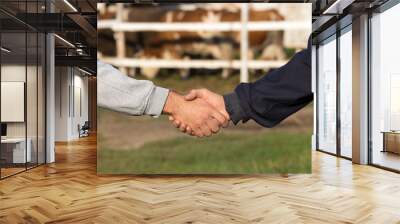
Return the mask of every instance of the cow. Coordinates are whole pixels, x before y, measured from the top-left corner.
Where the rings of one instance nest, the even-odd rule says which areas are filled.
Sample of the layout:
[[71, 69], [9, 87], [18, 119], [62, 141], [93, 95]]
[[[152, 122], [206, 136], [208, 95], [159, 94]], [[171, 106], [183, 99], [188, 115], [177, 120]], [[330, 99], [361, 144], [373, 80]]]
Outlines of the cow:
[[[179, 54], [180, 51], [181, 52], [180, 46], [172, 45], [165, 45], [160, 48], [145, 48], [135, 54], [134, 57], [140, 59], [158, 59], [163, 58], [161, 59], [182, 60], [186, 60], [190, 58]], [[141, 66], [141, 74], [145, 76], [146, 78], [151, 79], [155, 78], [159, 72], [160, 68], [156, 67], [147, 67], [143, 66], [142, 68]], [[187, 77], [188, 75], [187, 76], [188, 71], [184, 70], [180, 70], [180, 73], [182, 77]]]
[[[202, 57], [210, 56], [215, 59], [226, 60], [233, 60], [236, 54], [235, 51], [240, 45], [240, 32], [234, 31], [225, 32], [219, 31], [214, 31], [208, 32], [200, 30], [199, 31], [179, 32], [146, 32], [142, 38], [143, 42], [143, 48], [135, 55], [140, 58], [159, 57], [166, 59], [171, 57], [174, 59], [187, 59], [187, 55], [198, 55]], [[198, 8], [190, 11], [178, 9], [165, 12], [160, 18], [160, 22], [170, 23], [174, 22], [178, 23], [191, 22], [201, 22], [205, 23], [222, 22], [233, 22], [240, 21], [240, 11], [224, 10], [209, 10]], [[254, 59], [255, 55], [261, 55], [263, 59], [274, 59], [283, 60], [285, 56], [282, 45], [282, 39], [283, 32], [279, 31], [275, 32], [253, 31], [249, 33], [249, 59]], [[279, 21], [285, 19], [275, 10], [265, 10], [261, 11], [249, 10], [249, 21]], [[189, 73], [189, 69], [181, 69], [180, 73], [183, 78], [187, 77]], [[222, 77], [227, 78], [230, 73], [230, 69], [223, 69]], [[153, 68], [150, 73], [155, 73], [159, 70]], [[168, 52], [172, 56], [166, 57], [164, 52]], [[156, 74], [144, 74], [147, 76], [153, 76]], [[149, 70], [143, 67], [142, 71]], [[159, 49], [159, 53], [153, 52]]]

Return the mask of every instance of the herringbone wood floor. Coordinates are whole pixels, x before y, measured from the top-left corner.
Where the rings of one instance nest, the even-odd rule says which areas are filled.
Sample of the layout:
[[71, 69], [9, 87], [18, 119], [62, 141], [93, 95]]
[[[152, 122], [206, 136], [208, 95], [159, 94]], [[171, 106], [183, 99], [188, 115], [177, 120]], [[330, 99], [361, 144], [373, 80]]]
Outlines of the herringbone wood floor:
[[10, 178], [0, 181], [0, 223], [173, 223], [374, 223], [400, 223], [400, 175], [381, 170], [373, 167], [353, 165], [348, 161], [313, 151], [313, 175], [290, 175], [286, 177], [277, 175], [263, 176], [153, 176], [96, 176], [96, 145], [95, 138], [91, 137], [78, 142], [57, 145], [57, 163], [40, 167]]

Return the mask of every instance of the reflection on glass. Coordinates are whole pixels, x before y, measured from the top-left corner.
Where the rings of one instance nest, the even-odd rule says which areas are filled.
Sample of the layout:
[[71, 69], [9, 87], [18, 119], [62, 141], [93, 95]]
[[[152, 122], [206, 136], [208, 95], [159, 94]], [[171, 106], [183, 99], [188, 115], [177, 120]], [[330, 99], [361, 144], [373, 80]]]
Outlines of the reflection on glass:
[[400, 51], [400, 45], [397, 43], [400, 38], [400, 34], [397, 29], [392, 28], [398, 26], [398, 21], [400, 21], [400, 5], [397, 5], [382, 13], [374, 15], [371, 20], [372, 32], [372, 56], [371, 92], [371, 116], [372, 124], [371, 128], [372, 140], [372, 163], [392, 169], [400, 170], [400, 113], [399, 108], [400, 86], [400, 64], [398, 61], [398, 54]]
[[[32, 27], [26, 25], [23, 21], [30, 19], [26, 13], [41, 13], [45, 12], [45, 0], [25, 1], [0, 1], [0, 7], [19, 18], [18, 20], [0, 11], [0, 34], [1, 56], [0, 60], [1, 74], [1, 104], [0, 108], [1, 114], [1, 132], [2, 138], [0, 146], [0, 177], [2, 178], [25, 170], [29, 168], [45, 162], [45, 69], [44, 69], [46, 53], [45, 52], [45, 35], [39, 32]], [[33, 19], [40, 17], [32, 16]]]
[[391, 100], [390, 105], [390, 130], [395, 131], [399, 131], [400, 129], [400, 98], [399, 100], [400, 92], [400, 73], [398, 74], [391, 74], [390, 87], [390, 96]]
[[341, 147], [340, 145], [341, 155], [350, 158], [352, 157], [352, 34], [351, 30], [341, 35], [340, 40], [340, 70], [341, 68], [340, 77], [340, 112], [341, 142]]
[[326, 151], [332, 153], [336, 153], [336, 40], [334, 39], [327, 43], [319, 46], [318, 51], [318, 116], [318, 146], [320, 150]]
[[1, 46], [9, 51], [2, 51], [1, 64], [1, 122], [5, 133], [2, 134], [1, 146], [2, 168], [2, 177], [8, 176], [25, 170], [26, 162], [29, 162], [31, 158], [30, 143], [26, 141], [25, 97], [26, 85], [26, 35], [22, 33], [1, 33]]

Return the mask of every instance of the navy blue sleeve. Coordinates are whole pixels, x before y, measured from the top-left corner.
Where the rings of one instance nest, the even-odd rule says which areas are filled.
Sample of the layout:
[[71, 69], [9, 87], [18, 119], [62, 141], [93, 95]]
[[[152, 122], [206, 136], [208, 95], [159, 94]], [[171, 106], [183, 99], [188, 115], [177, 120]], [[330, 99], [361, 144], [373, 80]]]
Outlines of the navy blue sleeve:
[[292, 114], [296, 112], [305, 106], [313, 100], [313, 96], [311, 90], [311, 42], [309, 41], [307, 49], [296, 53], [288, 63], [281, 67], [275, 70], [270, 72], [260, 79], [252, 83], [242, 83], [237, 86], [234, 92], [224, 96], [225, 103], [227, 111], [230, 115], [232, 121], [236, 124], [241, 120], [245, 122], [252, 118], [259, 124], [265, 127], [273, 127]]

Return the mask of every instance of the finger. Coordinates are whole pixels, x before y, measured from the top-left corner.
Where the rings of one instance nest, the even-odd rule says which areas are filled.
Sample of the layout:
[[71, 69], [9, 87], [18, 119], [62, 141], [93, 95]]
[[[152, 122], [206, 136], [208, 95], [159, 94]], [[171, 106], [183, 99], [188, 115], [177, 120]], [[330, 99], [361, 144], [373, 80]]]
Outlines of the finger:
[[177, 128], [181, 127], [180, 126], [180, 122], [178, 120], [174, 120], [173, 122], [173, 126]]
[[212, 118], [216, 119], [219, 123], [221, 127], [222, 126], [225, 125], [228, 121], [222, 114], [217, 111], [213, 111], [211, 114]]
[[209, 137], [207, 136], [211, 136], [212, 132], [211, 131], [207, 125], [204, 125], [200, 127], [201, 131], [203, 134], [203, 135]]
[[176, 127], [181, 130], [180, 131], [184, 132], [186, 128], [186, 124], [182, 122], [179, 122], [179, 125]]
[[171, 122], [175, 120], [173, 116], [169, 116], [169, 121], [171, 121]]
[[227, 120], [227, 122], [223, 124], [223, 128], [227, 128], [229, 125], [229, 120]]
[[219, 128], [220, 124], [219, 123], [216, 119], [212, 118], [207, 121], [207, 125], [209, 128], [213, 133], [217, 133], [219, 131], [220, 127]]
[[190, 135], [192, 134], [192, 130], [188, 125], [186, 128], [186, 133]]
[[188, 101], [196, 99], [198, 96], [197, 91], [195, 90], [191, 90], [188, 94], [184, 96], [185, 101], [186, 100], [190, 100]]
[[227, 119], [226, 120], [222, 125], [223, 128], [225, 128], [229, 126], [230, 119], [229, 118]]
[[227, 120], [229, 121], [230, 119], [230, 117], [228, 113], [225, 109], [224, 107], [224, 110], [221, 110], [219, 111], [226, 119]]
[[186, 130], [186, 125], [182, 123], [179, 128], [179, 129], [181, 132], [185, 132]]
[[190, 136], [195, 136], [195, 132], [194, 131], [191, 127], [187, 127], [187, 134], [192, 135]]
[[203, 137], [204, 135], [201, 129], [199, 128], [198, 128], [194, 130], [193, 133], [195, 136], [199, 137]]

